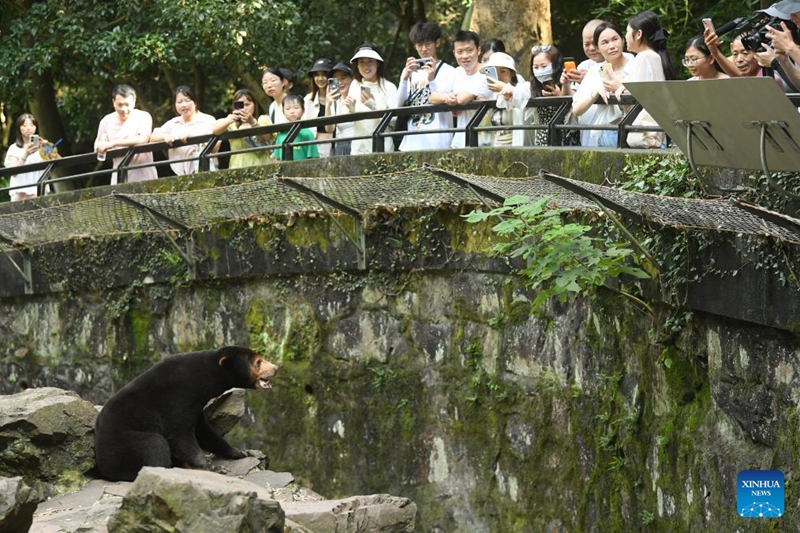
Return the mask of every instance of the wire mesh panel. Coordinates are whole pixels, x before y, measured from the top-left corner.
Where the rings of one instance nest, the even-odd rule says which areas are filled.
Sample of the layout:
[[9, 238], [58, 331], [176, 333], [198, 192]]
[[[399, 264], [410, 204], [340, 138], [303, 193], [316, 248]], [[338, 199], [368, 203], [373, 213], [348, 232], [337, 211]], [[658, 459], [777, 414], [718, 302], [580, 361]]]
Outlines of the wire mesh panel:
[[[598, 209], [591, 196], [601, 198], [614, 209], [636, 214], [645, 220], [667, 227], [701, 229], [761, 235], [792, 242], [800, 242], [796, 229], [800, 222], [785, 216], [785, 224], [774, 214], [756, 207], [746, 210], [728, 201], [673, 198], [632, 192], [558, 177], [558, 183], [536, 176], [525, 178], [487, 177], [426, 167], [387, 174], [350, 177], [295, 178], [291, 180], [320, 195], [360, 212], [384, 206], [414, 207], [473, 202], [477, 199], [469, 184], [501, 198], [525, 194], [533, 199], [553, 195], [557, 205], [571, 209]], [[192, 191], [124, 195], [140, 205], [134, 205], [112, 195], [58, 206], [0, 216], [0, 250], [6, 251], [19, 246], [29, 246], [84, 237], [133, 232], [159, 232], [159, 226], [143, 206], [190, 228], [202, 227], [219, 221], [243, 219], [259, 215], [322, 211], [322, 207], [311, 195], [297, 190], [278, 179], [267, 180]]]
[[465, 201], [470, 197], [463, 188], [437, 176], [427, 169], [420, 169], [386, 174], [351, 177], [309, 178], [292, 178], [297, 182], [312, 190], [357, 210], [362, 211], [380, 206], [392, 206], [396, 207], [407, 206], [432, 205]]

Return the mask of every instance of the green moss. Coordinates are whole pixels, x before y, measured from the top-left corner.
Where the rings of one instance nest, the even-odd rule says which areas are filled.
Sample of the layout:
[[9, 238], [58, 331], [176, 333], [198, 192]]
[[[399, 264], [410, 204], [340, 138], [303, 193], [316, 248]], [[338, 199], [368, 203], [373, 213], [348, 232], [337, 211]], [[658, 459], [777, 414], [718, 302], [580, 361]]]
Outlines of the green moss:
[[[286, 241], [293, 246], [297, 248], [310, 248], [316, 246], [322, 251], [326, 253], [332, 237], [330, 230], [330, 226], [331, 222], [327, 219], [318, 217], [310, 218], [303, 217], [297, 219], [291, 226], [286, 228], [285, 235]], [[348, 219], [341, 222], [345, 228], [352, 226], [352, 222]]]
[[150, 349], [149, 337], [152, 318], [152, 310], [149, 306], [143, 305], [137, 305], [130, 310], [129, 317], [133, 343], [134, 353], [139, 354], [150, 354]]

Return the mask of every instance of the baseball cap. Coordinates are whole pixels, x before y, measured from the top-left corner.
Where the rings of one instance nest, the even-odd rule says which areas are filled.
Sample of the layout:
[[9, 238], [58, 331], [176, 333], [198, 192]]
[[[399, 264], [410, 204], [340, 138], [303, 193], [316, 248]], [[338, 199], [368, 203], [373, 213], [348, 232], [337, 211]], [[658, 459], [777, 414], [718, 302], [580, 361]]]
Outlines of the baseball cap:
[[354, 75], [353, 74], [351, 68], [343, 62], [339, 62], [335, 66], [334, 65], [330, 71], [331, 74], [337, 71], [342, 72], [350, 76]]
[[[800, 12], [800, 0], [784, 0], [772, 5], [769, 9], [774, 8], [781, 13], [785, 15], [780, 18], [784, 18], [788, 19], [791, 14], [795, 13]], [[773, 15], [776, 16], [781, 16], [779, 15]], [[766, 12], [768, 11], [764, 10]]]
[[757, 12], [761, 12], [771, 17], [779, 18], [787, 20], [791, 17], [788, 14], [777, 8], [778, 4], [774, 4], [769, 7], [765, 9], [757, 10]]

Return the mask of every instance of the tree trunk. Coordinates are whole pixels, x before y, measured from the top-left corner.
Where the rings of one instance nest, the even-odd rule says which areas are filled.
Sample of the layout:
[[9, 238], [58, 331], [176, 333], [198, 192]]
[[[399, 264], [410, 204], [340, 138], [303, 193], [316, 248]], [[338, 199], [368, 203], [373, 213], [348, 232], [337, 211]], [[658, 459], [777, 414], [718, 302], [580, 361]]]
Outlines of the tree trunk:
[[53, 77], [49, 69], [39, 73], [31, 71], [30, 76], [34, 90], [34, 96], [29, 103], [31, 112], [37, 119], [39, 132], [42, 137], [52, 142], [62, 139], [57, 150], [63, 155], [71, 154], [71, 140], [66, 136], [57, 104]]
[[530, 59], [530, 49], [537, 44], [552, 43], [550, 0], [474, 0], [469, 27], [480, 35], [482, 41], [494, 38], [501, 39], [505, 44], [506, 52], [514, 58], [518, 73], [527, 80], [531, 77]]

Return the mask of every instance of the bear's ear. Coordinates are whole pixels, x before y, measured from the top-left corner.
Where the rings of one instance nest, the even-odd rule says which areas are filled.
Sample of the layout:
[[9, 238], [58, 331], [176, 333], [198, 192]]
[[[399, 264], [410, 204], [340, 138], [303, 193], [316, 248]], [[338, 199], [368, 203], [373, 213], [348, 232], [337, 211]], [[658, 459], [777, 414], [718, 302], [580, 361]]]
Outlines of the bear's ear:
[[227, 368], [229, 360], [236, 359], [239, 354], [243, 353], [251, 355], [255, 355], [253, 351], [247, 348], [236, 346], [225, 346], [217, 350], [218, 364], [219, 366]]

